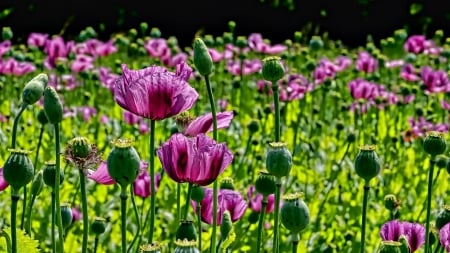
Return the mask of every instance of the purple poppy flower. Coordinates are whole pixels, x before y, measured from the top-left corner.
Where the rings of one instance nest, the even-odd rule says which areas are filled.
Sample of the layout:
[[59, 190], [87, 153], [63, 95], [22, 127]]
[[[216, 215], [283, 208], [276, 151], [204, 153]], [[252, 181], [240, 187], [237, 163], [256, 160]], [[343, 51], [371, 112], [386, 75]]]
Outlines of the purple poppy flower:
[[250, 60], [246, 59], [244, 59], [241, 70], [241, 62], [239, 61], [228, 60], [226, 67], [227, 71], [233, 75], [238, 76], [242, 73], [244, 75], [249, 75], [257, 72], [261, 70], [262, 68], [262, 64], [261, 60], [257, 59]]
[[[190, 123], [187, 127], [184, 132], [185, 135], [194, 136], [195, 136], [201, 133], [205, 133], [213, 131], [212, 117], [212, 113], [208, 113], [198, 117]], [[232, 119], [233, 119], [234, 115], [232, 111], [228, 111], [224, 112], [221, 112], [217, 113], [216, 118], [217, 116], [217, 129], [227, 128], [230, 124]]]
[[435, 93], [446, 92], [450, 91], [450, 82], [448, 78], [448, 76], [446, 72], [442, 70], [433, 70], [430, 66], [426, 66], [421, 69], [421, 77], [425, 85], [427, 91], [431, 93]]
[[208, 48], [208, 51], [211, 57], [213, 62], [217, 62], [221, 61], [224, 57], [224, 53], [221, 53], [215, 49], [211, 48]]
[[6, 41], [0, 42], [0, 58], [7, 52], [10, 50], [11, 46], [11, 41], [7, 40]]
[[72, 207], [72, 223], [77, 222], [75, 221], [81, 220], [83, 216], [82, 217], [82, 212], [80, 211], [78, 207]]
[[373, 58], [369, 53], [365, 52], [360, 52], [358, 56], [358, 58], [356, 62], [356, 69], [359, 71], [367, 73], [371, 73], [378, 69], [378, 63], [377, 59]]
[[10, 58], [2, 62], [0, 59], [0, 74], [8, 75], [21, 76], [31, 72], [34, 72], [36, 68], [32, 63], [26, 62], [20, 62], [14, 59], [14, 58]]
[[33, 47], [37, 47], [39, 48], [44, 47], [49, 35], [48, 34], [36, 33], [31, 33], [28, 38], [27, 41], [28, 46]]
[[85, 122], [89, 122], [91, 118], [97, 114], [97, 110], [93, 107], [87, 106], [82, 106], [77, 109], [78, 113], [82, 115], [83, 119]]
[[[261, 212], [263, 195], [259, 193], [255, 192], [255, 185], [254, 187], [253, 185], [248, 188], [247, 195], [249, 203], [249, 207], [253, 212], [257, 212], [257, 213]], [[265, 212], [269, 213], [274, 211], [274, 194], [270, 194], [267, 199], [267, 204]]]
[[122, 65], [123, 75], [117, 81], [114, 92], [114, 99], [121, 107], [137, 115], [154, 120], [161, 120], [175, 115], [191, 108], [199, 97], [198, 93], [187, 82], [188, 78], [192, 72], [192, 69], [184, 63], [177, 65], [177, 72], [173, 73], [161, 67], [154, 66], [139, 70], [129, 70], [125, 64]]
[[426, 37], [422, 35], [413, 35], [408, 38], [404, 45], [404, 48], [406, 52], [414, 53], [415, 54], [419, 54], [423, 52], [427, 49], [431, 47], [431, 42], [426, 40]]
[[409, 81], [415, 81], [419, 80], [419, 76], [417, 75], [413, 65], [411, 64], [406, 64], [402, 69], [400, 75], [402, 79]]
[[392, 220], [382, 225], [380, 232], [380, 235], [383, 241], [398, 241], [400, 237], [400, 236], [404, 234], [404, 230], [402, 224], [397, 220]]
[[3, 168], [0, 168], [0, 191], [1, 191], [5, 190], [8, 186], [9, 185], [6, 181], [3, 176]]
[[448, 223], [442, 227], [439, 231], [439, 237], [441, 245], [447, 252], [450, 252], [450, 223]]
[[279, 44], [272, 46], [266, 43], [263, 39], [261, 34], [257, 33], [253, 33], [249, 35], [248, 40], [249, 47], [254, 51], [257, 52], [269, 54], [278, 54], [287, 50], [287, 46]]
[[171, 54], [170, 49], [167, 43], [167, 40], [160, 38], [153, 38], [148, 41], [147, 42], [144, 46], [150, 56], [155, 58], [168, 57], [166, 56]]
[[187, 182], [203, 186], [208, 185], [214, 181], [232, 161], [233, 155], [228, 149], [225, 143], [217, 143], [205, 134], [200, 134], [192, 138], [188, 138], [182, 134], [175, 134], [157, 150], [157, 154], [165, 171], [170, 178], [179, 183]]
[[71, 63], [71, 69], [72, 71], [77, 73], [86, 71], [94, 68], [94, 60], [91, 56], [85, 55], [79, 54], [81, 55], [76, 55], [76, 56], [75, 60]]
[[58, 36], [57, 36], [52, 39], [47, 41], [44, 49], [47, 55], [47, 61], [46, 59], [47, 67], [51, 68], [55, 67], [56, 61], [60, 58], [61, 58], [65, 59], [68, 55], [72, 49], [73, 45], [74, 47], [74, 42], [68, 42], [66, 43], [62, 37]]
[[128, 111], [124, 111], [123, 114], [123, 116], [124, 122], [130, 125], [134, 125], [139, 123], [140, 122], [142, 118], [139, 116], [135, 114]]
[[441, 100], [441, 104], [440, 102], [442, 108], [445, 110], [450, 110], [450, 103], [446, 102], [445, 100]]
[[[226, 210], [230, 212], [232, 222], [239, 220], [244, 214], [247, 208], [247, 204], [241, 194], [235, 191], [227, 189], [220, 189], [218, 193], [218, 201], [217, 224], [220, 225], [221, 223], [223, 214]], [[205, 197], [201, 202], [201, 219], [208, 224], [212, 225], [213, 221], [213, 190], [209, 188], [204, 188], [205, 193]], [[193, 207], [196, 212], [196, 203], [192, 200]]]
[[[151, 194], [150, 180], [150, 176], [147, 170], [141, 170], [140, 174], [138, 176], [134, 182], [133, 186], [134, 190], [134, 194], [143, 198], [145, 198], [149, 197], [152, 193]], [[161, 179], [161, 175], [160, 173], [156, 173], [154, 183], [155, 181], [155, 188], [156, 192], [158, 190]]]
[[382, 225], [380, 232], [380, 235], [383, 241], [399, 241], [400, 236], [404, 235], [407, 239], [410, 250], [411, 253], [414, 252], [424, 244], [425, 240], [425, 228], [421, 225], [417, 223], [404, 222], [400, 222], [397, 220], [392, 220]]
[[116, 74], [113, 73], [112, 74], [110, 69], [105, 67], [101, 67], [98, 69], [98, 73], [99, 79], [103, 87], [108, 88], [111, 92], [112, 94], [114, 91], [114, 87], [117, 80], [120, 76]]

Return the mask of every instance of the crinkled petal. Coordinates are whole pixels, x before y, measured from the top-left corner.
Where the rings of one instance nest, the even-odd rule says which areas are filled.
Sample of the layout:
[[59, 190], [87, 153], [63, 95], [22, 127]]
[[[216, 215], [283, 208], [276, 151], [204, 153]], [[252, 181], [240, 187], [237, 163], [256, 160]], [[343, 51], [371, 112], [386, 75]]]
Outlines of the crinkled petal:
[[[185, 129], [185, 133], [186, 135], [195, 136], [201, 133], [205, 133], [213, 131], [212, 113], [207, 113], [197, 118], [189, 124], [187, 128]], [[220, 112], [216, 114], [217, 120], [217, 129], [227, 128], [230, 124], [232, 119], [233, 119], [234, 115], [232, 111], [226, 111], [224, 112]]]

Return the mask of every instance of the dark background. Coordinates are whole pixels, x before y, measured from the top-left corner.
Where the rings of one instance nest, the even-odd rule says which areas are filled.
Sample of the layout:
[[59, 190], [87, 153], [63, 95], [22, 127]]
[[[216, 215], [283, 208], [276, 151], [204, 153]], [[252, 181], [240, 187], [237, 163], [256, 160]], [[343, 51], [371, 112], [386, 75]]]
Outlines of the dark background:
[[[12, 8], [12, 14], [0, 19], [0, 26], [10, 26], [13, 30], [16, 40], [26, 38], [30, 32], [58, 34], [66, 24], [64, 36], [72, 37], [88, 26], [94, 27], [103, 39], [108, 39], [111, 33], [139, 27], [140, 22], [146, 21], [150, 27], [159, 27], [164, 38], [175, 35], [183, 46], [190, 44], [196, 32], [202, 29], [204, 34], [221, 35], [228, 30], [227, 21], [234, 20], [237, 24], [236, 31], [237, 35], [247, 35], [253, 32], [257, 32], [277, 43], [293, 37], [294, 32], [303, 29], [309, 37], [316, 31], [322, 32], [327, 31], [330, 38], [342, 40], [346, 44], [352, 46], [365, 44], [367, 34], [371, 34], [376, 41], [391, 35], [395, 29], [408, 28], [409, 34], [426, 33], [431, 36], [436, 29], [443, 29], [446, 36], [450, 36], [450, 0], [317, 0], [295, 0], [295, 10], [291, 11], [282, 6], [275, 8], [270, 0], [262, 3], [258, 0], [131, 0], [122, 1], [116, 0], [107, 1], [84, 0], [0, 0], [0, 11], [6, 8]], [[420, 7], [418, 12], [413, 15], [410, 11], [413, 4]], [[98, 28], [100, 23], [104, 24], [105, 30], [99, 32]]]

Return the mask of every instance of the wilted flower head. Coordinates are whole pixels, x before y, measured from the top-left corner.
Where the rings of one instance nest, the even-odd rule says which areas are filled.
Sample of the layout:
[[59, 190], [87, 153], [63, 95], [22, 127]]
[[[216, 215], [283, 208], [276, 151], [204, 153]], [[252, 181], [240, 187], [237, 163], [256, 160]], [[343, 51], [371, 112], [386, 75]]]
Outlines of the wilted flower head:
[[129, 70], [125, 64], [122, 65], [123, 75], [117, 81], [114, 92], [115, 101], [123, 108], [137, 115], [154, 120], [161, 120], [175, 115], [191, 108], [198, 98], [198, 94], [187, 82], [193, 70], [184, 63], [178, 64], [176, 73], [173, 73], [162, 67], [154, 66], [139, 70]]
[[380, 233], [381, 238], [385, 241], [399, 241], [401, 235], [406, 236], [411, 253], [414, 252], [424, 244], [425, 240], [425, 228], [421, 225], [417, 223], [404, 222], [400, 222], [397, 220], [392, 220], [382, 225]]

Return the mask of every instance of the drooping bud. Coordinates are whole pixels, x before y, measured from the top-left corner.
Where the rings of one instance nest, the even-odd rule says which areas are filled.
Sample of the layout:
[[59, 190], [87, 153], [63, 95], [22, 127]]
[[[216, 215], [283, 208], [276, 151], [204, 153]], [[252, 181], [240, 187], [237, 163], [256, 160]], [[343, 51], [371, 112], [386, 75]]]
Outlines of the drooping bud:
[[310, 221], [310, 215], [309, 210], [305, 203], [301, 199], [302, 194], [298, 193], [293, 194], [288, 194], [283, 197], [284, 202], [281, 208], [280, 212], [280, 216], [281, 222], [291, 233], [295, 234], [301, 231], [306, 228]]
[[450, 206], [448, 205], [444, 205], [442, 210], [439, 213], [436, 218], [436, 226], [439, 230], [448, 223], [450, 222]]
[[48, 82], [48, 77], [45, 73], [41, 73], [28, 82], [25, 86], [22, 93], [22, 102], [28, 105], [31, 105], [35, 103], [43, 96], [45, 87], [47, 86]]
[[227, 238], [229, 234], [232, 229], [233, 225], [230, 214], [228, 210], [226, 210], [223, 214], [222, 218], [222, 222], [220, 226], [220, 229], [222, 240], [226, 240], [224, 239]]
[[200, 251], [196, 248], [197, 242], [196, 240], [191, 241], [185, 240], [177, 240], [175, 243], [177, 247], [175, 249], [173, 252], [176, 253], [200, 253]]
[[380, 253], [401, 253], [401, 248], [402, 244], [400, 242], [392, 241], [382, 241], [378, 251]]
[[361, 147], [360, 146], [360, 150], [356, 157], [355, 162], [355, 169], [357, 174], [365, 180], [368, 181], [375, 177], [380, 173], [381, 167], [381, 163], [379, 158], [375, 150], [375, 146], [371, 145], [366, 145]]
[[55, 90], [51, 86], [47, 86], [44, 91], [44, 110], [45, 114], [47, 117], [48, 121], [52, 124], [57, 124], [61, 122], [63, 117], [63, 107], [58, 95]]
[[133, 183], [137, 176], [139, 172], [140, 166], [140, 158], [136, 150], [132, 146], [133, 141], [128, 139], [119, 139], [111, 142], [114, 146], [107, 158], [107, 167], [109, 174], [113, 180], [123, 187], [127, 187], [129, 184]]
[[61, 205], [61, 216], [63, 228], [67, 228], [72, 222], [73, 216], [72, 210], [70, 206], [70, 204], [64, 203], [62, 204]]
[[204, 76], [207, 76], [212, 73], [213, 69], [213, 64], [211, 56], [209, 53], [208, 49], [204, 43], [200, 38], [196, 38], [194, 41], [193, 49], [194, 53], [193, 58], [195, 66], [195, 67], [200, 74]]
[[426, 153], [427, 153], [432, 156], [436, 156], [442, 154], [446, 149], [446, 143], [445, 138], [444, 138], [442, 133], [433, 131], [427, 133], [425, 138], [423, 142], [423, 147]]
[[287, 148], [285, 143], [277, 142], [269, 143], [269, 149], [267, 153], [266, 162], [266, 168], [268, 172], [276, 177], [280, 178], [289, 175], [292, 165], [292, 156], [290, 152]]
[[226, 177], [222, 179], [220, 183], [220, 189], [225, 189], [234, 190], [235, 188], [234, 184], [234, 180], [230, 177]]
[[181, 220], [177, 230], [176, 233], [176, 240], [189, 240], [187, 241], [197, 240], [197, 232], [194, 224], [193, 221], [189, 220]]
[[266, 197], [270, 195], [271, 194], [275, 193], [276, 185], [275, 180], [276, 182], [275, 176], [274, 176], [266, 171], [259, 171], [259, 173], [255, 182], [255, 187], [256, 191]]
[[140, 248], [139, 247], [141, 253], [161, 253], [161, 247], [159, 243], [155, 242], [154, 242], [151, 244], [141, 245]]
[[204, 191], [203, 187], [197, 185], [193, 185], [192, 188], [191, 195], [191, 199], [198, 203], [202, 201], [204, 199], [205, 195], [205, 191]]
[[[50, 162], [46, 162], [43, 171], [43, 179], [45, 184], [52, 188], [56, 187], [55, 186], [56, 163], [52, 161]], [[60, 185], [64, 180], [64, 174], [63, 170], [60, 170]]]
[[29, 157], [28, 158], [29, 151], [20, 150], [16, 149], [8, 149], [11, 153], [7, 159], [3, 168], [3, 174], [4, 180], [16, 190], [18, 190], [22, 187], [26, 185], [33, 179], [34, 173], [34, 167]]
[[281, 62], [281, 58], [273, 56], [271, 56], [264, 59], [263, 58], [262, 74], [264, 79], [271, 82], [275, 83], [282, 78], [285, 74], [285, 70]]
[[38, 196], [41, 192], [43, 188], [44, 184], [43, 176], [43, 172], [41, 171], [39, 171], [34, 177], [32, 182], [31, 189], [31, 194], [35, 196]]
[[99, 235], [104, 233], [106, 229], [106, 221], [105, 219], [100, 217], [96, 217], [92, 223], [91, 226], [91, 230], [94, 234], [98, 236]]

